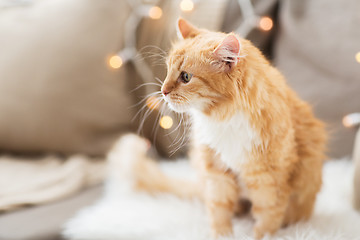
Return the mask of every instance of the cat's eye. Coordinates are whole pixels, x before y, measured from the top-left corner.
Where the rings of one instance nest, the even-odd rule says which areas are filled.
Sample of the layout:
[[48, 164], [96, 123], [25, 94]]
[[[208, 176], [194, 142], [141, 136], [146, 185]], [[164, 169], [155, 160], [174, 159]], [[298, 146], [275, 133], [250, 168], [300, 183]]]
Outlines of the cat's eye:
[[180, 75], [180, 78], [182, 82], [187, 83], [191, 80], [192, 76], [193, 75], [184, 71], [182, 71]]

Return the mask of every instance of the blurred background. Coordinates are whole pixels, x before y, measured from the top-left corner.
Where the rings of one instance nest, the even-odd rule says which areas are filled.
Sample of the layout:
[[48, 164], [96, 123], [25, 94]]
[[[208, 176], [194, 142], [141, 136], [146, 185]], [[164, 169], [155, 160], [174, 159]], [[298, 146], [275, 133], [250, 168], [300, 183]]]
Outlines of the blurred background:
[[[153, 93], [160, 90], [158, 84], [166, 77], [164, 58], [176, 38], [176, 19], [181, 16], [199, 27], [216, 31], [233, 32], [253, 41], [285, 76], [289, 84], [299, 95], [313, 106], [316, 116], [326, 122], [330, 137], [328, 156], [333, 159], [351, 155], [356, 129], [344, 127], [352, 121], [343, 117], [360, 110], [360, 0], [252, 0], [127, 0], [0, 0], [0, 235], [0, 239], [59, 239], [60, 225], [79, 208], [93, 201], [101, 192], [99, 185], [104, 179], [104, 157], [116, 140], [125, 132], [137, 132], [150, 140], [160, 157], [173, 158], [186, 154], [186, 136], [189, 131], [187, 125], [180, 121], [180, 117], [165, 109]], [[24, 208], [29, 205], [38, 207]]]

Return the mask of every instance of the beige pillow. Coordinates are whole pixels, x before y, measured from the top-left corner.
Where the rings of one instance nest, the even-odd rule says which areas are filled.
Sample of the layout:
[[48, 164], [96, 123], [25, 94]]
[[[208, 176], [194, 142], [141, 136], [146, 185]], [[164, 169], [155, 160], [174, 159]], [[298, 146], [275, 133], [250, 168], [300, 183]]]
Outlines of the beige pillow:
[[14, 151], [52, 151], [64, 153], [82, 152], [89, 154], [103, 154], [122, 130], [129, 130], [131, 116], [128, 108], [130, 100], [126, 90], [123, 71], [111, 71], [106, 64], [106, 59], [110, 53], [117, 52], [122, 44], [123, 34], [123, 24], [128, 11], [125, 1], [53, 0], [39, 1], [20, 7], [13, 7], [0, 9], [0, 130], [0, 149]]

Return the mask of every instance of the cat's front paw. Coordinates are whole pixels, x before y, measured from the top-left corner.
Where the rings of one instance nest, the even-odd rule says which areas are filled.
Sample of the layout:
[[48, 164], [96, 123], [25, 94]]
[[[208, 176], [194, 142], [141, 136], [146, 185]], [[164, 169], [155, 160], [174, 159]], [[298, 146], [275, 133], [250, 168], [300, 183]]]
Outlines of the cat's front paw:
[[217, 226], [212, 228], [212, 235], [214, 239], [221, 239], [223, 237], [229, 237], [233, 236], [233, 230], [231, 225], [223, 224], [224, 225]]
[[265, 231], [258, 226], [255, 226], [253, 230], [254, 238], [257, 240], [259, 240], [263, 238], [265, 234]]
[[268, 226], [270, 225], [261, 224], [257, 223], [254, 227], [253, 231], [254, 237], [256, 240], [260, 240], [261, 239], [266, 235], [270, 234], [271, 235], [275, 233], [276, 231], [276, 229], [271, 227]]

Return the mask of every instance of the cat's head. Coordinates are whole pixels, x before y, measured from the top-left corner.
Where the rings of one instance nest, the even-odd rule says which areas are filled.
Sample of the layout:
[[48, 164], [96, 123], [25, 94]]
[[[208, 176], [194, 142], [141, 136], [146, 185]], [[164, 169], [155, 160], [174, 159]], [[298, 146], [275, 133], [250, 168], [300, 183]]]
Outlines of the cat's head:
[[182, 19], [178, 19], [178, 32], [182, 39], [175, 43], [172, 48], [167, 59], [167, 76], [164, 82], [161, 90], [166, 101], [173, 110], [177, 112], [185, 112], [194, 109], [207, 113], [220, 106], [232, 101], [237, 92], [239, 81], [234, 81], [234, 76], [239, 79], [242, 73], [241, 70], [242, 54], [242, 41], [233, 33], [227, 34], [219, 32], [213, 32], [203, 29], [199, 29]]

